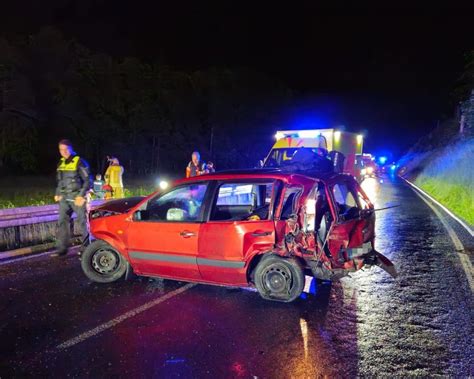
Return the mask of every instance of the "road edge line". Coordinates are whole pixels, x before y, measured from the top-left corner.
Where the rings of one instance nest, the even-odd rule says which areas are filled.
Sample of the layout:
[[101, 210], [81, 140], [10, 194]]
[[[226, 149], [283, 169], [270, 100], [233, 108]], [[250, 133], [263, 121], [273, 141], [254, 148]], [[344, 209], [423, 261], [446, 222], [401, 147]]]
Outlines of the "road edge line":
[[435, 199], [425, 191], [420, 188], [408, 180], [400, 176], [400, 178], [404, 180], [404, 181], [427, 197], [439, 206], [454, 219], [465, 229], [466, 229], [471, 236], [474, 237], [474, 231], [462, 220], [451, 211], [445, 206]]
[[422, 196], [422, 194], [417, 191], [414, 191], [420, 199], [422, 199], [433, 211], [447, 231], [455, 247], [457, 256], [460, 260], [461, 264], [470, 288], [472, 293], [474, 293], [474, 286], [473, 271], [472, 264], [468, 255], [460, 252], [464, 251], [464, 247], [462, 243], [453, 228], [449, 224], [439, 210], [437, 209]]
[[159, 298], [144, 304], [100, 325], [62, 343], [56, 346], [56, 350], [64, 350], [80, 343], [103, 332], [104, 331], [113, 327], [132, 317], [133, 317], [147, 310], [180, 294], [197, 285], [194, 283], [189, 283], [175, 290], [170, 292]]

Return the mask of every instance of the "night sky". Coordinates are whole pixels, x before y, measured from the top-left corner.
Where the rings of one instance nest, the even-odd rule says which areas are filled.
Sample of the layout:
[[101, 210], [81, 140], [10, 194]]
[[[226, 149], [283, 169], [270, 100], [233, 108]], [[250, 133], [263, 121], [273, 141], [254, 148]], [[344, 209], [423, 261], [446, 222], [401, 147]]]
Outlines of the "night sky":
[[191, 71], [211, 67], [247, 67], [270, 75], [296, 91], [298, 102], [293, 109], [282, 110], [282, 128], [300, 117], [321, 120], [320, 126], [345, 125], [347, 129], [368, 134], [367, 146], [373, 151], [385, 149], [399, 153], [436, 125], [437, 121], [452, 116], [454, 110], [453, 89], [464, 65], [465, 53], [474, 48], [473, 16], [474, 6], [465, 5], [458, 8], [436, 8], [432, 5], [412, 7], [370, 5], [321, 7], [311, 2], [287, 2], [281, 5], [271, 2], [222, 1], [218, 2], [184, 1], [153, 2], [93, 0], [71, 1], [60, 0], [50, 1], [8, 2], [0, 14], [1, 31], [7, 35], [37, 32], [42, 25], [53, 25], [90, 48], [117, 56], [132, 55]]

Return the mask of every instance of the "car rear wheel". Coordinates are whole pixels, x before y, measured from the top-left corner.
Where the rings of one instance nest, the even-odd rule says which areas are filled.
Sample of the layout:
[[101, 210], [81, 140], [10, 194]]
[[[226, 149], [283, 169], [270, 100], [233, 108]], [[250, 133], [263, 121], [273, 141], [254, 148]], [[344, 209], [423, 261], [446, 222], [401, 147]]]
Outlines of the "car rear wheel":
[[108, 283], [116, 281], [123, 277], [126, 271], [128, 263], [113, 247], [106, 242], [101, 240], [96, 240], [87, 247], [81, 257], [81, 262], [82, 270], [89, 279], [95, 282], [102, 283]]
[[304, 273], [302, 268], [298, 261], [293, 258], [285, 258], [274, 255], [262, 258], [255, 269], [254, 278], [256, 287], [261, 297], [268, 300], [286, 302], [291, 302], [299, 297], [304, 287], [305, 279]]

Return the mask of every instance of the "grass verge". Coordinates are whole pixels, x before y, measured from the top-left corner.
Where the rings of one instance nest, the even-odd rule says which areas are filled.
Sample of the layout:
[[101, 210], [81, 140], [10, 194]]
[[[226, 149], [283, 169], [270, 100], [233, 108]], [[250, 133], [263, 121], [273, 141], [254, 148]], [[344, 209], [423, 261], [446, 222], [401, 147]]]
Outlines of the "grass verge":
[[415, 184], [421, 188], [464, 220], [470, 225], [474, 225], [474, 190], [473, 186], [469, 187], [465, 185], [449, 182], [440, 178], [429, 177], [422, 174], [415, 179]]
[[[54, 198], [54, 189], [49, 189], [42, 187], [27, 187], [25, 188], [20, 188], [3, 192], [0, 193], [0, 209], [31, 206], [40, 206], [54, 203], [53, 196]], [[150, 186], [133, 186], [125, 188], [125, 197], [138, 196], [143, 196], [151, 194], [155, 189]]]

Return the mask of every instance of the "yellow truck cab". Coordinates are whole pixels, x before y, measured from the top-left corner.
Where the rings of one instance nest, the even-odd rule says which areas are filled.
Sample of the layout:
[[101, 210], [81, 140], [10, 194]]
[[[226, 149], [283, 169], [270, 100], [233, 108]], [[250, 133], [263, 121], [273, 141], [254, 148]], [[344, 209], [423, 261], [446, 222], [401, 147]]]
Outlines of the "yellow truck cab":
[[334, 152], [342, 153], [344, 157], [343, 164], [341, 171], [356, 176], [355, 167], [356, 155], [362, 154], [363, 142], [363, 135], [332, 129], [313, 129], [311, 130], [292, 130], [278, 131], [275, 135], [276, 141], [263, 163], [263, 167], [280, 167], [289, 163], [298, 150], [304, 148], [308, 148], [317, 153], [320, 150], [329, 152], [329, 157], [335, 157]]

